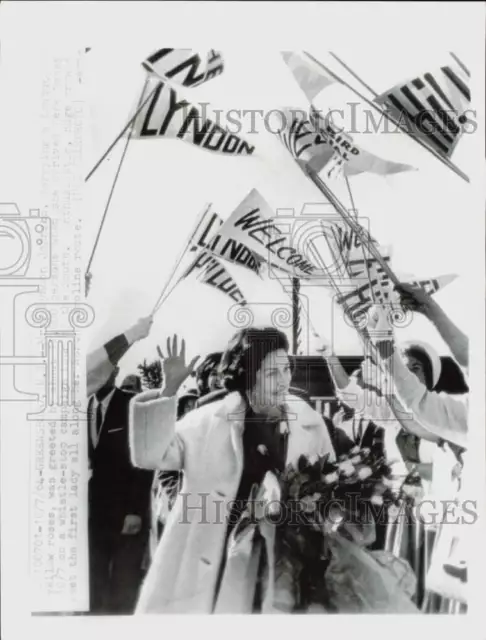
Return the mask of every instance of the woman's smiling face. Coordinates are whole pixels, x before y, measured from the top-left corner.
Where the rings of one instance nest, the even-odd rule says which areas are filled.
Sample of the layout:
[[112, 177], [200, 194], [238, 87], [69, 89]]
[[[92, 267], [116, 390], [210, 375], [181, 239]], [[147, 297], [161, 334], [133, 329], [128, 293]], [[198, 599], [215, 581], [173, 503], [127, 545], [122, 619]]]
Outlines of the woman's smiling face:
[[289, 391], [291, 379], [291, 368], [287, 352], [283, 348], [275, 351], [269, 352], [263, 360], [259, 369], [256, 374], [256, 379], [254, 387], [250, 393], [250, 399], [253, 405], [262, 409], [270, 409], [282, 406]]
[[426, 377], [423, 363], [418, 359], [411, 355], [404, 355], [404, 362], [407, 367], [419, 380], [422, 384], [426, 385]]

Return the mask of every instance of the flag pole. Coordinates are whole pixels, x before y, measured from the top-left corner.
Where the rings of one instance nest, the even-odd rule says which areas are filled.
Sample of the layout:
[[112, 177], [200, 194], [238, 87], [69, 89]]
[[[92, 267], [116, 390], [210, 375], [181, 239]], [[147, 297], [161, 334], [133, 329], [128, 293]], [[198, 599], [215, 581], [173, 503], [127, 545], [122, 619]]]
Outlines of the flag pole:
[[457, 55], [452, 52], [449, 52], [451, 56], [464, 72], [470, 78], [471, 74], [469, 70], [465, 64], [461, 61]]
[[[132, 130], [129, 131], [125, 145], [111, 188], [105, 207], [101, 221], [87, 266], [85, 274], [85, 295], [88, 296], [90, 286], [92, 278], [90, 270], [94, 257], [101, 235], [118, 180], [128, 149], [132, 136]], [[148, 78], [147, 76], [139, 100], [139, 105], [142, 100], [148, 82]]]
[[[346, 183], [352, 209], [356, 212], [356, 220], [358, 223], [358, 218], [353, 196], [350, 185], [348, 176], [346, 175], [344, 170], [344, 176]], [[371, 282], [369, 267], [366, 255], [365, 247], [362, 243], [362, 246], [363, 259], [366, 270], [368, 280], [371, 284]], [[373, 288], [371, 286], [371, 292], [373, 299], [373, 303], [376, 303], [376, 300]]]
[[384, 271], [395, 285], [400, 284], [398, 279], [372, 242], [368, 232], [349, 214], [343, 205], [323, 181], [308, 165], [304, 170], [318, 188], [326, 197], [336, 209], [343, 219], [351, 228], [359, 238], [364, 246], [367, 246], [370, 252], [380, 265]]
[[300, 335], [301, 331], [300, 320], [300, 299], [299, 295], [300, 289], [300, 279], [295, 277], [292, 280], [292, 304], [293, 324], [292, 322], [293, 351], [294, 355], [298, 355], [300, 343]]
[[361, 78], [342, 60], [338, 56], [332, 52], [328, 53], [340, 64], [359, 82], [376, 98], [380, 94], [378, 94]]
[[[85, 182], [88, 182], [89, 180], [119, 141], [130, 128], [139, 114], [158, 89], [160, 83], [158, 83], [143, 102], [139, 105], [136, 111], [117, 136], [93, 167], [85, 178]], [[149, 79], [147, 75], [142, 93], [139, 100], [141, 101]]]
[[[183, 249], [176, 260], [173, 268], [153, 308], [152, 314], [155, 314], [159, 310], [161, 305], [165, 301], [164, 296], [179, 266], [186, 254], [191, 244], [193, 239], [200, 227], [206, 214], [212, 205], [208, 203], [198, 217], [194, 227], [183, 246]], [[172, 292], [172, 288], [167, 295], [168, 296]]]
[[[442, 163], [464, 180], [469, 183], [470, 181], [468, 176], [449, 160], [440, 155], [436, 150], [419, 138], [411, 135], [400, 121], [390, 114], [383, 110], [376, 104], [367, 98], [319, 61], [307, 52], [304, 52], [312, 61], [338, 82], [353, 92], [362, 100], [376, 111], [389, 120], [410, 138], [437, 158]], [[335, 55], [334, 57], [342, 64], [344, 64]]]

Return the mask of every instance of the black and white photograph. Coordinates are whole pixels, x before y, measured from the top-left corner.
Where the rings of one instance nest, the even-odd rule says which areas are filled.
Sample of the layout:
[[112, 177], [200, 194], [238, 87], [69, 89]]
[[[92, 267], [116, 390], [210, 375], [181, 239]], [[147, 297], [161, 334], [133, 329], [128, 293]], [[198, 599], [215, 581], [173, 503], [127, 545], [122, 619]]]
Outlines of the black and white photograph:
[[[2, 75], [8, 94], [1, 133], [10, 149], [20, 132], [4, 122], [25, 121], [33, 158], [23, 160], [29, 143], [20, 141], [16, 154], [0, 154], [5, 181], [0, 198], [0, 294], [3, 306], [0, 351], [2, 405], [25, 419], [30, 513], [26, 534], [29, 611], [40, 625], [51, 618], [78, 626], [129, 617], [132, 631], [150, 614], [314, 615], [301, 620], [325, 625], [351, 620], [353, 632], [374, 635], [370, 614], [391, 634], [392, 613], [417, 633], [468, 632], [479, 619], [485, 475], [484, 400], [484, 4], [460, 3], [157, 2], [59, 3], [59, 25], [66, 23], [61, 45], [54, 37], [32, 60], [17, 59], [23, 38], [1, 33]], [[19, 28], [29, 16], [56, 15], [55, 3], [0, 3], [8, 26]], [[10, 448], [16, 443], [2, 412], [2, 463], [15, 470]], [[2, 498], [15, 492], [4, 472]], [[433, 9], [462, 13], [458, 18], [434, 15]], [[14, 88], [31, 102], [16, 106]], [[6, 541], [15, 539], [15, 527], [7, 525]], [[286, 634], [284, 618], [272, 633]], [[68, 41], [76, 21], [80, 31]]]

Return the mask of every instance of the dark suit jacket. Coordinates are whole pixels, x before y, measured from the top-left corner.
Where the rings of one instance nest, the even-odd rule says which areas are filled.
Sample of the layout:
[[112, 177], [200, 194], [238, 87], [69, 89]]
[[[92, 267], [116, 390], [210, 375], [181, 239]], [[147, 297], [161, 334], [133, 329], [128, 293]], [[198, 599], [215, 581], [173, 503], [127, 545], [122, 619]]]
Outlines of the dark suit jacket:
[[[135, 394], [116, 388], [107, 408], [97, 447], [93, 447], [90, 429], [88, 435], [90, 443], [89, 449], [92, 474], [89, 484], [89, 516], [105, 529], [121, 533], [125, 516], [129, 514], [139, 515], [142, 519], [143, 527], [147, 527], [147, 521], [153, 472], [134, 468], [130, 462], [128, 426], [130, 400]], [[92, 401], [90, 400], [87, 410], [91, 409]]]

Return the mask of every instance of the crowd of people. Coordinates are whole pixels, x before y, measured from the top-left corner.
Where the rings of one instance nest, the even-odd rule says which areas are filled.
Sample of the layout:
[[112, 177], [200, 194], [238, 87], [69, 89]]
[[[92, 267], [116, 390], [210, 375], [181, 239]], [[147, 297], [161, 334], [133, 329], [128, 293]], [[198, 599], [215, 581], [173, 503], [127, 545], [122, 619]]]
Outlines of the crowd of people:
[[[397, 345], [393, 326], [382, 307], [375, 307], [367, 314], [371, 346], [357, 371], [348, 376], [330, 345], [322, 342], [321, 353], [331, 373], [339, 409], [330, 420], [316, 411], [305, 391], [292, 386], [292, 361], [287, 336], [273, 327], [240, 329], [222, 351], [210, 354], [196, 368], [197, 358], [186, 364], [184, 340], [167, 339], [165, 351], [159, 350], [164, 378], [160, 389], [142, 390], [140, 378], [130, 375], [116, 388], [119, 362], [132, 344], [149, 336], [153, 319], [146, 318], [87, 357], [90, 466], [89, 495], [90, 609], [93, 614], [170, 613], [229, 613], [223, 593], [229, 590], [249, 590], [249, 612], [261, 611], [258, 581], [233, 585], [225, 569], [229, 536], [250, 498], [269, 487], [262, 482], [270, 459], [274, 468], [280, 470], [303, 455], [328, 455], [332, 461], [356, 446], [379, 447], [392, 469], [396, 486], [414, 480], [417, 486], [416, 505], [407, 506], [410, 518], [400, 518], [390, 511], [386, 523], [377, 523], [374, 548], [386, 549], [409, 562], [418, 580], [414, 601], [420, 611], [459, 613], [467, 608], [463, 600], [444, 596], [435, 584], [432, 591], [426, 577], [442, 532], [440, 517], [428, 525], [417, 507], [424, 497], [454, 501], [460, 496], [462, 471], [467, 458], [467, 393], [443, 392], [442, 360], [431, 346], [419, 340]], [[431, 296], [409, 285], [399, 288], [403, 308], [425, 315], [437, 329], [467, 381], [468, 341]], [[445, 574], [467, 581], [467, 567], [460, 544], [443, 567]], [[186, 390], [192, 376], [194, 389]]]

